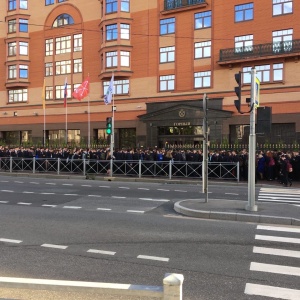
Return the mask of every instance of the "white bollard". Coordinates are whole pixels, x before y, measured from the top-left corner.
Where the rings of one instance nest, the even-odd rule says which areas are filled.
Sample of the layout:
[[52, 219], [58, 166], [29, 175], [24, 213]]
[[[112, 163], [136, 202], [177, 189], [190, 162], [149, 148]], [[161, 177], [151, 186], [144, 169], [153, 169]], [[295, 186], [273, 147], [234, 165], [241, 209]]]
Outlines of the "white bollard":
[[166, 300], [182, 300], [182, 288], [184, 277], [182, 274], [166, 273], [163, 282], [163, 299]]

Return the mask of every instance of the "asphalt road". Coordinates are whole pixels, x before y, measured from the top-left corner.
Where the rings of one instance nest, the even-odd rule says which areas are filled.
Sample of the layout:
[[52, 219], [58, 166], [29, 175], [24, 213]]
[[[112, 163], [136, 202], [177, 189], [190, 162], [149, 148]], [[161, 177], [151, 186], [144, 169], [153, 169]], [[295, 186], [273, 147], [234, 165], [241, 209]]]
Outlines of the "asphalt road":
[[[193, 219], [176, 214], [173, 210], [174, 202], [185, 199], [193, 199], [201, 197], [201, 185], [171, 185], [147, 183], [126, 183], [20, 177], [19, 178], [0, 176], [0, 247], [1, 251], [0, 264], [0, 276], [121, 283], [128, 283], [142, 285], [161, 285], [165, 273], [180, 273], [184, 275], [184, 299], [227, 299], [263, 299], [261, 295], [252, 295], [261, 286], [271, 286], [278, 289], [283, 288], [299, 292], [299, 239], [300, 233], [287, 227], [262, 227], [256, 224]], [[234, 186], [212, 186], [210, 196], [216, 198], [223, 197], [245, 201], [247, 197], [247, 187]], [[266, 249], [276, 252], [279, 248], [285, 255], [270, 255]], [[275, 290], [278, 296], [282, 290]]]

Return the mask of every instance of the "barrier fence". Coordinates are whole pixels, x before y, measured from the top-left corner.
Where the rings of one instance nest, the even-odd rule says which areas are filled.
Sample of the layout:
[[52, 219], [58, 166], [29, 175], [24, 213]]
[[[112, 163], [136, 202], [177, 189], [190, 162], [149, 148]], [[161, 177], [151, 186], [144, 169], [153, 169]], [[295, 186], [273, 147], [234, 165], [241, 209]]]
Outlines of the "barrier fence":
[[[91, 175], [127, 176], [142, 178], [143, 177], [164, 177], [169, 179], [176, 178], [202, 178], [202, 162], [164, 161], [125, 160], [99, 160], [85, 159], [35, 158], [24, 158], [9, 157], [0, 159], [0, 172], [46, 173], [65, 174], [79, 174], [84, 176]], [[240, 174], [240, 169], [239, 162], [208, 162], [208, 178], [235, 180], [239, 182]]]

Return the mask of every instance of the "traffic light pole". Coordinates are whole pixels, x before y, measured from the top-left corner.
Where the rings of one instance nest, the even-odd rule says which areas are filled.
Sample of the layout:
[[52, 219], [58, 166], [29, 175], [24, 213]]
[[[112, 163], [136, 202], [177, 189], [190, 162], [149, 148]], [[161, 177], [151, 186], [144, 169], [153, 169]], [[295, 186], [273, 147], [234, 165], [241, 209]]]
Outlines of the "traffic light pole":
[[245, 209], [249, 211], [257, 211], [257, 205], [255, 205], [255, 186], [256, 164], [256, 145], [255, 122], [255, 103], [257, 95], [256, 94], [256, 69], [252, 67], [251, 72], [251, 105], [252, 109], [250, 113], [250, 129], [249, 142], [248, 165], [248, 202]]

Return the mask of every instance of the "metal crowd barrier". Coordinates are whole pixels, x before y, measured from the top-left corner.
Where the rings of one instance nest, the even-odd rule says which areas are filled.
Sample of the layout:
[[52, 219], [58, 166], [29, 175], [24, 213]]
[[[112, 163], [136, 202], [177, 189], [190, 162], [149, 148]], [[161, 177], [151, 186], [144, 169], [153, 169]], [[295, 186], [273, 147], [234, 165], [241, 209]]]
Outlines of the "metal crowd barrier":
[[[0, 159], [0, 172], [12, 172], [47, 173], [66, 174], [97, 175], [124, 176], [131, 176], [140, 178], [145, 177], [164, 177], [169, 179], [176, 178], [202, 178], [202, 162], [165, 161], [124, 160], [104, 160], [82, 159], [38, 158], [26, 158], [6, 157]], [[239, 162], [208, 162], [208, 178], [238, 180], [239, 182], [240, 174]]]

